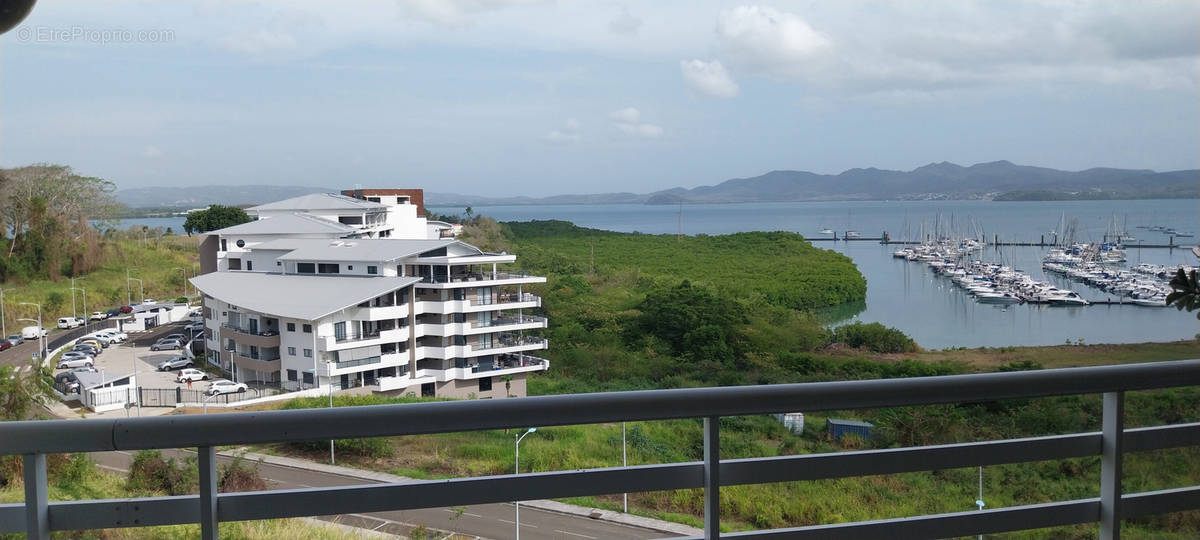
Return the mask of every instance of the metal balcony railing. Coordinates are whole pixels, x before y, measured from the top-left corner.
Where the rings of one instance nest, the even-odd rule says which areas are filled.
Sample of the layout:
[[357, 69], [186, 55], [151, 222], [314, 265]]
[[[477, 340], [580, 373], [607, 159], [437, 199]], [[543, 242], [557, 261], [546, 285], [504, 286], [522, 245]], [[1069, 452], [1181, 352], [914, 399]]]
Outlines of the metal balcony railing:
[[[1101, 539], [1119, 538], [1122, 519], [1200, 508], [1200, 486], [1125, 494], [1121, 488], [1123, 453], [1200, 445], [1200, 422], [1125, 430], [1123, 424], [1125, 391], [1200, 385], [1200, 359], [1169, 362], [938, 377], [588, 394], [214, 415], [17, 422], [0, 423], [0, 455], [23, 455], [25, 502], [0, 505], [0, 533], [26, 532], [31, 539], [49, 538], [50, 531], [200, 523], [203, 539], [217, 539], [219, 522], [469, 505], [533, 499], [696, 488], [705, 489], [705, 538], [718, 538], [721, 486], [813, 480], [1095, 456], [1101, 456], [1100, 497], [975, 511], [730, 534], [726, 537], [799, 538], [940, 538], [1098, 522]], [[230, 493], [217, 493], [215, 451], [218, 446], [579, 424], [703, 417], [703, 461], [429, 481]], [[799, 411], [807, 412], [970, 402], [1103, 392], [1102, 432], [932, 446], [746, 459], [719, 459], [719, 417]], [[48, 503], [47, 496], [46, 453], [198, 447], [200, 495]]]

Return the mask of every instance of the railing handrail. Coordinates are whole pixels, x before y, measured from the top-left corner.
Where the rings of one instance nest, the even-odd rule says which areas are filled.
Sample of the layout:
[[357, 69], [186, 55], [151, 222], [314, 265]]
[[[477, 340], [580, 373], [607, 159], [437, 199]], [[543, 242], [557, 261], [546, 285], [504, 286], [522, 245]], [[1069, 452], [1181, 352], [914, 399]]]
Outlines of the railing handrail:
[[462, 401], [259, 412], [225, 415], [95, 419], [60, 421], [24, 421], [0, 423], [0, 455], [41, 453], [82, 452], [254, 444], [274, 442], [423, 434], [495, 429], [745, 415], [801, 411], [809, 412], [988, 401], [1009, 399], [1165, 388], [1200, 384], [1200, 359], [1133, 364], [997, 373], [772, 385], [637, 391], [544, 396], [510, 400]]

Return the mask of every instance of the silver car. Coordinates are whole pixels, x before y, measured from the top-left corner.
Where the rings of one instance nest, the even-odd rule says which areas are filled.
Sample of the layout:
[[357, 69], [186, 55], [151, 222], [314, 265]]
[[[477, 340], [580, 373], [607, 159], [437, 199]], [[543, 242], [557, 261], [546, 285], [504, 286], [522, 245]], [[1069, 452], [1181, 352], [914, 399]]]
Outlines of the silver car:
[[167, 371], [185, 368], [193, 366], [193, 361], [186, 356], [182, 355], [178, 355], [170, 358], [160, 363], [157, 367], [158, 371]]
[[167, 340], [162, 340], [150, 346], [150, 351], [171, 350], [183, 349], [183, 342], [178, 339], [169, 339]]
[[94, 365], [94, 359], [89, 354], [68, 352], [63, 354], [58, 363], [56, 368], [61, 369], [83, 367], [90, 367]]

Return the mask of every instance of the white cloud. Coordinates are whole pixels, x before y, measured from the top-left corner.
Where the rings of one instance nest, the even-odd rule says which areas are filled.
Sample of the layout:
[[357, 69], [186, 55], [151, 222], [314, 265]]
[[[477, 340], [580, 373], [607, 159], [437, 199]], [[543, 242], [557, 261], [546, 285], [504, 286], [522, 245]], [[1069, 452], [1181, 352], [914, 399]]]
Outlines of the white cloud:
[[756, 6], [740, 6], [733, 9], [722, 11], [718, 18], [717, 33], [724, 52], [747, 66], [771, 70], [793, 70], [831, 47], [830, 38], [812, 28], [804, 19], [792, 13], [780, 12], [772, 8]]
[[608, 28], [611, 33], [620, 35], [629, 36], [637, 35], [642, 25], [642, 21], [632, 15], [627, 6], [622, 6], [621, 12], [616, 18], [609, 22]]
[[736, 97], [739, 92], [739, 87], [719, 60], [707, 62], [697, 59], [688, 61], [681, 61], [680, 66], [683, 77], [690, 88], [702, 93], [713, 97], [728, 98]]
[[548, 142], [556, 144], [571, 144], [580, 141], [582, 137], [579, 131], [581, 126], [580, 122], [574, 118], [567, 118], [562, 128], [552, 130], [545, 135], [544, 139]]
[[541, 3], [547, 0], [397, 0], [399, 5], [413, 15], [439, 25], [446, 26], [462, 26], [468, 23], [471, 16], [476, 13]]
[[228, 35], [217, 40], [218, 45], [231, 52], [240, 53], [256, 56], [271, 53], [295, 51], [298, 45], [297, 41], [290, 33], [260, 28], [256, 30], [236, 34]]
[[619, 123], [635, 124], [639, 122], [640, 118], [640, 111], [632, 106], [609, 113], [610, 118]]
[[641, 114], [639, 110], [633, 107], [628, 107], [612, 112], [609, 116], [614, 122], [614, 126], [624, 133], [633, 136], [648, 138], [659, 138], [663, 133], [663, 127], [654, 124], [641, 122]]

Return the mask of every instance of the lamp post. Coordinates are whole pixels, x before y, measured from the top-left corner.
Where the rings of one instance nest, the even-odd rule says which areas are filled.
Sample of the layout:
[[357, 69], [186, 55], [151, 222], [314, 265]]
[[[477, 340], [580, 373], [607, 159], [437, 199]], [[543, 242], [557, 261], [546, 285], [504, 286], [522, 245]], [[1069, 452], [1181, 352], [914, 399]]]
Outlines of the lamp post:
[[179, 267], [175, 267], [175, 269], [180, 271], [182, 275], [182, 287], [183, 297], [187, 298], [187, 272], [185, 268]]
[[[333, 409], [333, 398], [332, 375], [333, 364], [332, 361], [327, 361], [327, 370], [329, 381], [329, 408]], [[331, 465], [335, 465], [335, 459], [334, 440], [330, 438], [330, 453]], [[314, 383], [316, 380], [317, 375], [314, 371]], [[314, 355], [317, 353], [314, 350]]]
[[[39, 354], [42, 362], [45, 362], [45, 331], [42, 322], [42, 312], [40, 303], [25, 302], [21, 302], [20, 305], [29, 305], [36, 306], [38, 315], [36, 321], [38, 328], [38, 334]], [[29, 319], [17, 319], [20, 320], [34, 321]]]
[[[72, 294], [73, 308], [73, 314], [74, 312], [74, 306], [75, 290], [81, 291], [83, 308], [85, 314], [84, 323], [84, 330], [87, 334], [88, 327], [88, 323], [90, 319], [88, 316], [86, 302], [86, 289], [84, 288], [74, 287], [73, 283], [71, 289]], [[74, 278], [72, 278], [72, 283], [74, 282]]]
[[[528, 435], [536, 432], [536, 428], [532, 427], [525, 432], [518, 435], [514, 435], [515, 439], [515, 474], [519, 475], [519, 443]], [[519, 505], [519, 501], [514, 501], [515, 511], [515, 526], [516, 540], [519, 540], [520, 536]]]
[[6, 314], [4, 308], [4, 293], [15, 289], [12, 288], [8, 289], [0, 289], [0, 337], [6, 338], [8, 335], [6, 329]]
[[[626, 422], [622, 421], [622, 466], [627, 468], [626, 431]], [[628, 494], [623, 492], [623, 512], [628, 514]]]
[[139, 299], [144, 299], [145, 298], [144, 294], [143, 283], [142, 279], [137, 278], [133, 278], [127, 277], [127, 299], [129, 294], [128, 291], [128, 281], [137, 281], [139, 284]]

